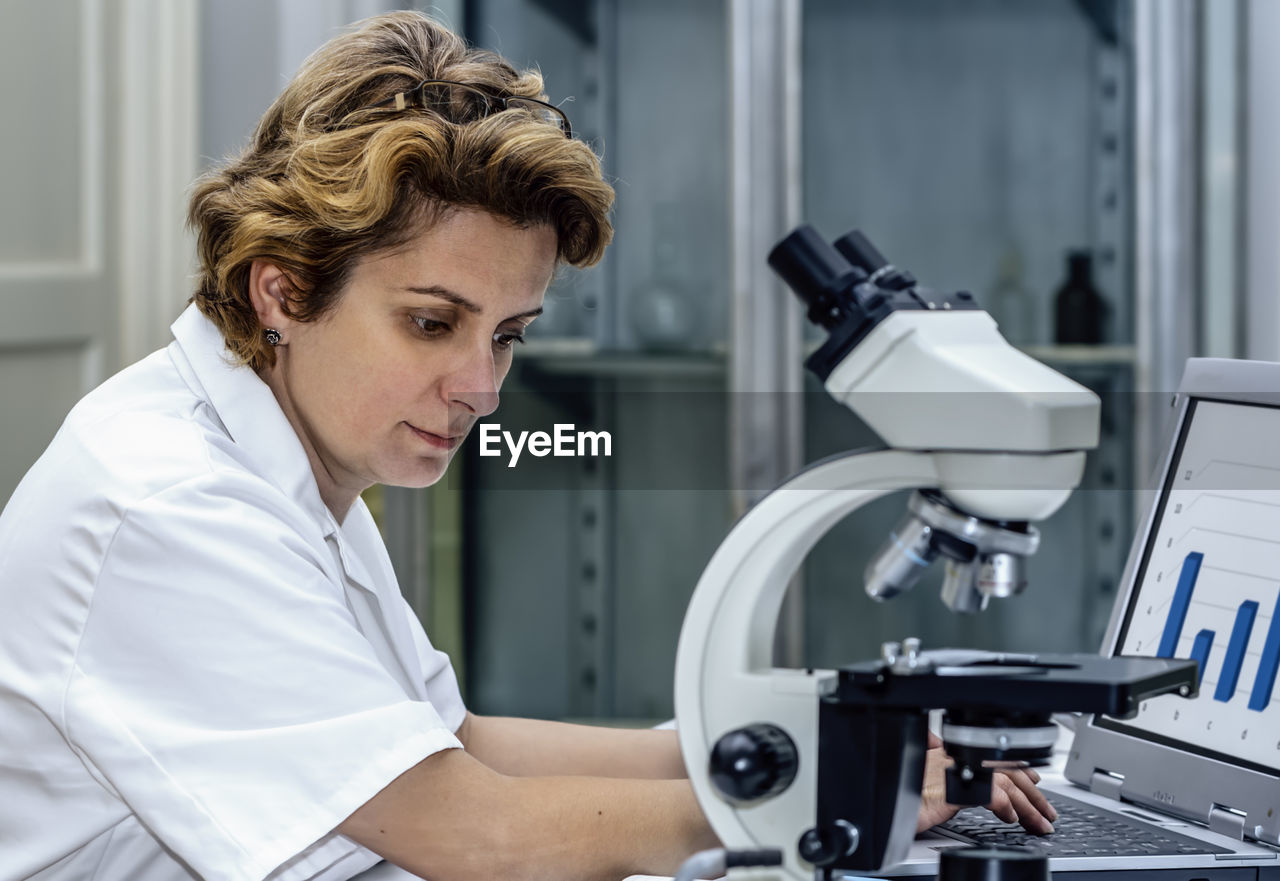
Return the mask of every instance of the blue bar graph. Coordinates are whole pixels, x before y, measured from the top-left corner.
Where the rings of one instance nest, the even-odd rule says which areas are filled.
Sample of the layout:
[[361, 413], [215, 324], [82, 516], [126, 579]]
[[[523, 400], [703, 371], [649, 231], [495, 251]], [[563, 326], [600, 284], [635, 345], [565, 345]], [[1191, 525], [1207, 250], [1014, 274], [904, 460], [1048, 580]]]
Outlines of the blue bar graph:
[[1190, 657], [1198, 663], [1198, 673], [1197, 686], [1202, 682], [1215, 635], [1215, 632], [1207, 629], [1202, 629], [1195, 638]]
[[1173, 658], [1186, 618], [1193, 592], [1203, 559], [1203, 553], [1193, 552], [1186, 555], [1156, 657]]
[[1270, 703], [1280, 661], [1280, 599], [1278, 599], [1271, 620], [1260, 663], [1248, 705], [1249, 709], [1262, 712]]
[[1246, 601], [1240, 605], [1230, 638], [1222, 672], [1215, 690], [1214, 699], [1221, 702], [1228, 702], [1235, 692], [1246, 649], [1258, 609], [1258, 603], [1254, 601]]

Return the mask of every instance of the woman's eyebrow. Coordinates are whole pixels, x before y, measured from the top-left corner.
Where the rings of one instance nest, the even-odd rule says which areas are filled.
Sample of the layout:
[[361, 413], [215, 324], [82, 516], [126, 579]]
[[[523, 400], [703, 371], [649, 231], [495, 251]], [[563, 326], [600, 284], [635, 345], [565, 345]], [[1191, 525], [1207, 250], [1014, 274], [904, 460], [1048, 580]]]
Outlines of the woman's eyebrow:
[[409, 286], [404, 289], [410, 292], [434, 296], [447, 301], [463, 308], [472, 313], [479, 314], [483, 311], [479, 305], [458, 294], [440, 286], [429, 286], [425, 287]]
[[[404, 289], [410, 292], [434, 296], [459, 306], [474, 314], [479, 314], [483, 311], [481, 307], [461, 295], [440, 286], [409, 286]], [[511, 315], [507, 320], [536, 317], [542, 314], [544, 310], [541, 306], [535, 309]]]

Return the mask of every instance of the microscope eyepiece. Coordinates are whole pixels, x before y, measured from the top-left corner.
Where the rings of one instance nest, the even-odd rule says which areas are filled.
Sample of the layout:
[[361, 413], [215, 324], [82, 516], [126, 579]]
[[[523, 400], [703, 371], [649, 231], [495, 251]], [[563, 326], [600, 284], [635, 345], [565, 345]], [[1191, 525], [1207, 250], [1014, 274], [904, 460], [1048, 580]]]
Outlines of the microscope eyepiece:
[[869, 274], [874, 273], [890, 263], [860, 230], [853, 230], [836, 240], [834, 248], [852, 264]]
[[891, 264], [859, 230], [851, 231], [831, 245], [810, 225], [802, 225], [779, 242], [768, 255], [768, 263], [807, 307], [807, 318], [830, 332], [827, 341], [805, 361], [810, 370], [825, 382], [838, 364], [880, 323], [900, 310], [954, 312], [979, 309], [968, 292], [941, 294], [920, 286], [911, 274]]
[[847, 317], [851, 288], [867, 278], [867, 273], [851, 264], [811, 226], [803, 224], [777, 244], [768, 255], [768, 263], [809, 308], [808, 314], [809, 320], [831, 330]]

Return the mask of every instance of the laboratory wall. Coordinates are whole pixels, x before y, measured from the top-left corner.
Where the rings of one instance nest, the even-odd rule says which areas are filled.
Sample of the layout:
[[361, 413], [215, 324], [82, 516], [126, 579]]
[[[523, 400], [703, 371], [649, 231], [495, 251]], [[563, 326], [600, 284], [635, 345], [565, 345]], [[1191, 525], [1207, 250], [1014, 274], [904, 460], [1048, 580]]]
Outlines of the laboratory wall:
[[[1180, 360], [1194, 354], [1279, 358], [1280, 110], [1274, 109], [1280, 17], [1264, 0], [427, 0], [9, 0], [0, 11], [0, 98], [9, 121], [0, 164], [0, 500], [7, 497], [80, 394], [160, 344], [189, 294], [194, 249], [181, 221], [189, 181], [245, 144], [258, 118], [308, 53], [350, 22], [394, 8], [426, 10], [521, 66], [535, 66], [616, 189], [615, 241], [598, 267], [559, 271], [490, 421], [515, 429], [567, 424], [612, 431], [613, 455], [507, 466], [468, 441], [447, 478], [428, 490], [378, 489], [369, 494], [405, 592], [436, 644], [449, 652], [476, 712], [651, 722], [671, 716], [675, 648], [685, 607], [705, 565], [735, 521], [773, 485], [741, 468], [742, 411], [796, 414], [750, 441], [782, 449], [786, 469], [882, 441], [794, 366], [822, 337], [788, 300], [787, 322], [759, 309], [749, 282], [768, 273], [763, 252], [744, 250], [743, 225], [780, 237], [801, 219], [831, 238], [858, 227], [892, 260], [935, 289], [972, 291], [1011, 342], [1101, 395], [1101, 437], [1078, 493], [1045, 523], [1027, 591], [971, 618], [952, 615], [939, 601], [937, 572], [894, 603], [876, 604], [863, 593], [862, 568], [903, 512], [904, 494], [882, 498], [831, 530], [797, 573], [776, 650], [787, 662], [829, 666], [875, 655], [883, 639], [1033, 650], [1092, 650], [1098, 646], [1134, 534]], [[748, 110], [787, 128], [779, 153], [736, 135]], [[744, 20], [769, 13], [796, 26], [745, 31]], [[795, 376], [789, 387], [753, 386], [746, 363], [763, 376]], [[794, 337], [795, 364], [758, 341]], [[779, 87], [758, 87], [763, 70]]]

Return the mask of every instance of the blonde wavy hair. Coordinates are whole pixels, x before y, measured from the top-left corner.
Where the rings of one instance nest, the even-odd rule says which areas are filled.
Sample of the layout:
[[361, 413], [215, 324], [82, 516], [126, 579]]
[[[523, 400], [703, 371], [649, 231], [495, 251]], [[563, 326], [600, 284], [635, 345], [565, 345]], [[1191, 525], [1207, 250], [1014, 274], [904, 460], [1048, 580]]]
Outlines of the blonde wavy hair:
[[197, 237], [200, 271], [194, 304], [218, 326], [232, 354], [257, 371], [275, 362], [248, 294], [249, 268], [255, 259], [269, 260], [285, 271], [293, 290], [287, 309], [298, 320], [316, 320], [335, 304], [357, 259], [401, 246], [452, 208], [479, 208], [523, 228], [547, 223], [558, 233], [558, 261], [581, 267], [597, 263], [613, 235], [609, 215], [614, 195], [591, 148], [524, 110], [499, 111], [480, 118], [449, 118], [434, 110], [372, 107], [428, 79], [468, 83], [496, 95], [545, 99], [541, 76], [535, 71], [518, 71], [496, 54], [469, 48], [460, 37], [418, 12], [397, 12], [370, 18], [316, 50], [266, 113], [244, 153], [196, 181], [187, 218]]

